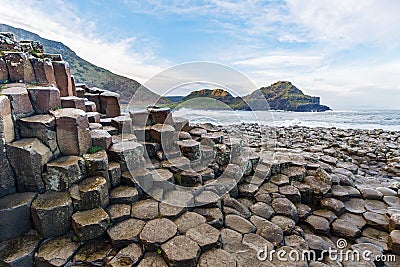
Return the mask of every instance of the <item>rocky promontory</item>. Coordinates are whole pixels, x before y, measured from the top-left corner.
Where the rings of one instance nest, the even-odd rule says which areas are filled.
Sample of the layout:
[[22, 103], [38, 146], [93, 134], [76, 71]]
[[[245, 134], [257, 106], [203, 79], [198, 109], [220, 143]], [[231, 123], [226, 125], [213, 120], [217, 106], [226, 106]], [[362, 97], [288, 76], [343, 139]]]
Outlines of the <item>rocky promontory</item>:
[[[54, 55], [46, 61], [48, 77], [54, 77], [53, 83], [32, 81], [24, 78], [38, 79], [37, 74], [29, 76], [29, 65], [25, 59], [30, 52], [15, 51], [4, 53], [3, 57], [10, 82], [3, 85], [0, 103], [0, 266], [108, 266], [247, 266], [400, 266], [400, 132], [377, 130], [345, 130], [333, 128], [271, 127], [255, 124], [245, 124], [222, 127], [211, 124], [192, 124], [184, 118], [174, 117], [170, 109], [152, 106], [142, 110], [121, 111], [118, 94], [109, 91], [80, 84], [63, 87], [68, 73], [65, 63], [57, 63], [62, 56]], [[344, 253], [369, 253], [370, 258], [357, 261], [329, 257], [325, 252], [330, 249], [339, 250]], [[311, 257], [295, 261], [277, 256], [294, 252], [310, 251]], [[65, 66], [61, 75], [55, 75], [56, 64]], [[265, 250], [277, 252], [270, 257], [260, 257]], [[15, 55], [22, 60], [12, 61]], [[10, 71], [9, 66], [21, 71]]]

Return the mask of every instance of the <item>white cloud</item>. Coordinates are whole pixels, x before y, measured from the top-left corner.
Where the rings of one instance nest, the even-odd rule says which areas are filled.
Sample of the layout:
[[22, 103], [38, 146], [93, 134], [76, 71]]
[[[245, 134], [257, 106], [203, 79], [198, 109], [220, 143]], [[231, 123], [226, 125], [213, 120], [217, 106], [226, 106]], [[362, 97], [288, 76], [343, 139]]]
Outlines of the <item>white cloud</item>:
[[143, 47], [137, 42], [135, 36], [120, 40], [108, 41], [100, 35], [95, 35], [95, 23], [79, 16], [79, 12], [71, 5], [62, 0], [52, 1], [31, 1], [15, 0], [13, 1], [3, 1], [0, 11], [0, 22], [16, 27], [20, 27], [38, 34], [42, 37], [62, 42], [73, 50], [81, 57], [96, 65], [103, 67], [113, 72], [144, 82], [151, 76], [160, 71], [168, 65], [167, 60], [159, 59], [154, 63], [155, 59], [151, 49]]

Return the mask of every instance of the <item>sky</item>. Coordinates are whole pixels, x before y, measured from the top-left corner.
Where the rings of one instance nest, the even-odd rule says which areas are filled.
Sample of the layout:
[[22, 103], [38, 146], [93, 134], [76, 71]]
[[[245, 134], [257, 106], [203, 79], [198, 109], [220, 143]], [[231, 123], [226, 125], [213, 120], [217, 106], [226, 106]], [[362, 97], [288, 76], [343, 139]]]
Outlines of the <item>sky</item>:
[[[195, 61], [215, 62], [236, 70], [246, 76], [258, 87], [266, 86], [280, 80], [290, 81], [305, 93], [321, 97], [321, 102], [335, 109], [373, 108], [386, 109], [400, 109], [400, 15], [400, 1], [394, 0], [272, 0], [268, 1], [250, 0], [234, 1], [230, 0], [182, 1], [158, 0], [122, 0], [118, 1], [98, 0], [72, 1], [56, 0], [32, 1], [20, 0], [0, 0], [0, 22], [34, 32], [45, 38], [63, 42], [83, 58], [101, 67], [144, 83], [168, 67]], [[241, 88], [237, 94], [245, 95], [255, 88]]]

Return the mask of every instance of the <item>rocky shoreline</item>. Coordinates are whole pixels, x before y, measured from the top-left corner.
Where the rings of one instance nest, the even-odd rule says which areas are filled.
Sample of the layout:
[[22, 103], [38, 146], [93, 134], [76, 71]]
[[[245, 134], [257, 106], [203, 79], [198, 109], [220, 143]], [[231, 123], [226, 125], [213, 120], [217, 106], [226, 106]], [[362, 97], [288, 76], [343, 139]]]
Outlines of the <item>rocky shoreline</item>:
[[[144, 110], [121, 113], [119, 95], [106, 90], [73, 83], [65, 67], [56, 78], [56, 84], [39, 85], [22, 81], [5, 85], [0, 98], [0, 266], [86, 266], [261, 266], [400, 266], [400, 132], [377, 130], [344, 130], [332, 128], [282, 127], [273, 128], [256, 124], [246, 124], [221, 127], [210, 124], [191, 125], [187, 119], [172, 116], [171, 109], [152, 106]], [[334, 259], [325, 253], [328, 249], [369, 254], [370, 259], [350, 260]], [[22, 75], [26, 68], [10, 60], [17, 56], [24, 59], [24, 66], [30, 62], [24, 51], [6, 53], [5, 63], [19, 69], [6, 75]], [[279, 255], [305, 252], [314, 252], [315, 258], [282, 260]], [[54, 69], [46, 67], [46, 73], [52, 76]], [[61, 57], [53, 54], [53, 61], [58, 62]], [[58, 65], [47, 58], [48, 66]], [[271, 257], [263, 257], [268, 252], [274, 252]]]

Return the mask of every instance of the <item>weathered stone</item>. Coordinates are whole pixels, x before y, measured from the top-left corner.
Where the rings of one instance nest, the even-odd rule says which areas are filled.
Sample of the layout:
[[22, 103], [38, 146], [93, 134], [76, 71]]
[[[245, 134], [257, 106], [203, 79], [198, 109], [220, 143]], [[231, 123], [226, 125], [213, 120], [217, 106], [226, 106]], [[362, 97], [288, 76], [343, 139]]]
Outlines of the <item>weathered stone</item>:
[[250, 218], [250, 221], [255, 225], [257, 229], [256, 233], [264, 238], [270, 242], [275, 246], [282, 245], [284, 240], [283, 230], [278, 226], [271, 222], [265, 219], [255, 215]]
[[182, 267], [195, 267], [198, 258], [200, 254], [200, 247], [193, 241], [189, 238], [185, 236], [177, 236], [161, 246], [162, 251], [163, 255], [169, 266]]
[[276, 225], [282, 229], [284, 234], [287, 235], [294, 234], [295, 232], [295, 227], [296, 223], [291, 219], [287, 217], [277, 215], [279, 216], [276, 216], [272, 217], [271, 222]]
[[161, 144], [162, 148], [164, 151], [164, 153], [173, 150], [174, 144], [174, 143], [177, 139], [177, 136], [175, 130], [171, 125], [163, 124], [156, 124], [152, 126], [150, 130], [151, 139], [160, 144]]
[[256, 227], [249, 221], [242, 217], [237, 215], [227, 215], [225, 218], [225, 225], [230, 228], [243, 234], [247, 233], [251, 233], [256, 231]]
[[168, 204], [180, 207], [187, 207], [192, 206], [194, 205], [193, 194], [187, 191], [176, 189], [177, 190], [173, 190], [165, 192], [163, 201]]
[[176, 179], [178, 184], [180, 185], [187, 186], [192, 186], [203, 183], [202, 182], [201, 175], [194, 171], [189, 171], [183, 171], [179, 174], [176, 175], [175, 178]]
[[171, 110], [169, 108], [165, 108], [153, 107], [151, 108], [147, 108], [147, 111], [150, 112], [150, 116], [152, 124], [165, 124], [174, 125], [174, 122], [173, 122]]
[[151, 173], [146, 169], [145, 168], [141, 168], [131, 172], [126, 172], [122, 173], [121, 179], [121, 183], [126, 185], [135, 186], [146, 192], [153, 188], [153, 182]]
[[179, 233], [186, 233], [189, 229], [194, 228], [206, 222], [206, 218], [197, 213], [191, 212], [186, 212], [173, 222], [177, 225]]
[[220, 207], [221, 205], [220, 196], [219, 196], [215, 193], [211, 191], [205, 190], [206, 191], [202, 191], [199, 195], [195, 196], [195, 204], [196, 206], [213, 207]]
[[111, 119], [111, 126], [117, 128], [119, 133], [128, 134], [133, 133], [132, 121], [130, 117], [128, 116], [118, 116]]
[[354, 225], [361, 230], [362, 229], [367, 225], [367, 223], [363, 217], [363, 216], [350, 213], [347, 212], [345, 213], [338, 218], [345, 220], [343, 221], [349, 222]]
[[169, 267], [161, 256], [154, 252], [148, 252], [150, 253], [146, 253], [143, 258], [138, 265], [138, 267]]
[[374, 212], [370, 212], [368, 211], [363, 214], [364, 219], [366, 220], [368, 225], [375, 228], [380, 229], [378, 230], [388, 231], [389, 227], [389, 219], [386, 215], [380, 214]]
[[311, 187], [314, 192], [314, 194], [319, 195], [325, 195], [331, 189], [332, 181], [330, 175], [326, 172], [324, 170], [318, 169], [316, 172], [316, 176], [307, 176], [304, 178], [304, 182]]
[[12, 117], [12, 113], [10, 101], [6, 96], [0, 95], [0, 138], [4, 139], [5, 143], [11, 142], [15, 139], [14, 125]]
[[274, 209], [269, 205], [265, 203], [261, 202], [258, 202], [249, 207], [251, 211], [254, 214], [266, 219], [270, 219], [275, 213]]
[[301, 201], [301, 195], [299, 190], [295, 187], [291, 185], [286, 185], [288, 186], [283, 186], [279, 188], [279, 193], [283, 195], [291, 201], [296, 203]]
[[25, 87], [21, 86], [19, 87], [13, 87], [2, 90], [1, 93], [9, 98], [14, 116], [16, 120], [17, 119], [33, 115], [34, 114], [34, 110], [30, 101], [30, 100], [27, 89]]
[[75, 253], [79, 246], [78, 242], [74, 242], [70, 236], [63, 236], [47, 240], [41, 244], [38, 251], [35, 255], [35, 266], [42, 267], [47, 267], [51, 266], [58, 267], [64, 266], [72, 257], [74, 253]]
[[[101, 177], [89, 177], [80, 182], [76, 187], [71, 188], [70, 192], [74, 202], [75, 209], [80, 210], [87, 210], [100, 207], [105, 208], [109, 203], [109, 199], [107, 182], [105, 178]], [[77, 193], [75, 188], [77, 188]]]
[[100, 108], [98, 109], [101, 113], [106, 114], [106, 116], [111, 118], [116, 117], [121, 115], [120, 106], [120, 95], [112, 92], [107, 91], [100, 94]]
[[69, 62], [61, 61], [52, 61], [53, 69], [54, 69], [54, 73], [57, 85], [60, 91], [60, 96], [63, 97], [69, 96], [73, 96], [72, 85], [71, 80], [70, 67], [68, 63]]
[[108, 174], [108, 156], [106, 152], [107, 151], [102, 150], [91, 154], [85, 154], [84, 153], [83, 158], [85, 161], [86, 168], [86, 172], [87, 176], [100, 176], [105, 178], [107, 182], [107, 187], [110, 188], [111, 186]]
[[145, 220], [149, 220], [157, 218], [159, 214], [158, 202], [150, 199], [148, 200], [143, 200], [133, 204], [132, 207], [131, 211], [132, 217]]
[[79, 211], [72, 215], [72, 226], [75, 233], [81, 241], [85, 241], [96, 238], [102, 236], [105, 232], [109, 224], [110, 220], [108, 214], [101, 208], [98, 208], [90, 210], [84, 211]]
[[132, 120], [132, 125], [135, 126], [151, 126], [152, 124], [150, 116], [150, 112], [146, 110], [140, 110], [138, 111], [129, 111], [131, 120]]
[[116, 162], [109, 162], [109, 167], [108, 171], [110, 182], [112, 187], [115, 187], [119, 185], [120, 184], [121, 174], [121, 168], [120, 163]]
[[187, 157], [190, 160], [197, 160], [201, 158], [200, 143], [196, 141], [192, 140], [184, 140], [180, 141], [177, 141], [177, 145], [179, 146], [181, 153], [182, 151], [183, 156]]
[[106, 257], [110, 252], [112, 250], [112, 246], [107, 242], [97, 240], [93, 242], [89, 242], [80, 247], [76, 254], [75, 254], [73, 258], [73, 262], [77, 262], [90, 264], [92, 263], [96, 264], [98, 263], [102, 263]]
[[43, 180], [45, 184], [47, 190], [60, 191], [65, 191], [69, 189], [71, 185], [80, 181], [81, 181], [85, 174], [85, 167], [84, 163], [83, 158], [76, 156], [66, 156], [64, 157], [60, 157], [55, 160], [50, 162], [46, 165], [47, 171], [43, 176]]
[[34, 116], [18, 119], [17, 123], [19, 127], [20, 136], [24, 138], [37, 138], [41, 140], [46, 146], [48, 146], [53, 153], [57, 151], [58, 149], [57, 141], [56, 130], [55, 118], [50, 115], [38, 115]]
[[316, 210], [313, 212], [313, 216], [314, 215], [325, 218], [330, 223], [331, 223], [338, 218], [335, 214], [335, 213], [329, 210], [325, 210], [323, 209], [321, 210]]
[[100, 147], [106, 150], [108, 150], [112, 143], [112, 138], [110, 134], [105, 130], [98, 129], [100, 130], [94, 130], [90, 131], [92, 141], [92, 145]]
[[35, 57], [30, 59], [33, 68], [35, 73], [36, 81], [43, 84], [47, 84], [57, 86], [52, 63], [50, 59], [46, 58], [40, 59], [42, 58], [35, 58]]
[[91, 145], [91, 139], [89, 127], [89, 123], [85, 112], [81, 110], [77, 109], [66, 108], [53, 111], [53, 115], [54, 115], [56, 119], [57, 133], [57, 140], [61, 153], [65, 155], [82, 155], [87, 152]]
[[[85, 111], [88, 112], [98, 113], [99, 114], [97, 111], [96, 103], [95, 103], [91, 101], [85, 101]], [[84, 97], [83, 95], [82, 97]]]
[[303, 220], [308, 217], [311, 213], [311, 209], [308, 205], [299, 203], [295, 204], [296, 207], [299, 215], [299, 219], [302, 220]]
[[19, 192], [30, 191], [34, 191], [42, 192], [45, 190], [45, 186], [42, 180], [42, 174], [45, 164], [52, 158], [52, 154], [48, 147], [42, 144], [39, 139], [33, 138], [29, 138], [16, 141], [7, 145], [7, 156], [11, 165], [14, 170], [16, 178], [18, 190]]
[[272, 207], [278, 215], [283, 215], [288, 217], [292, 219], [296, 222], [298, 221], [299, 217], [298, 218], [298, 213], [295, 205], [289, 200], [285, 198], [277, 198], [272, 201]]
[[[84, 94], [85, 98], [86, 98], [91, 102], [95, 104], [96, 110], [94, 111], [101, 112], [101, 106], [100, 99], [100, 95], [96, 93], [86, 93]], [[93, 111], [95, 110], [90, 110]]]
[[60, 92], [57, 88], [53, 87], [29, 87], [27, 88], [31, 101], [32, 105], [34, 109], [37, 114], [46, 114], [50, 111], [54, 110], [61, 107]]
[[381, 214], [385, 214], [387, 211], [388, 206], [383, 202], [382, 201], [372, 200], [366, 200], [365, 203], [365, 209], [368, 211], [370, 211]]
[[139, 143], [132, 141], [127, 142], [114, 144], [113, 144], [109, 150], [109, 154], [111, 159], [120, 163], [121, 165], [121, 172], [125, 172], [129, 170], [134, 170], [139, 168], [143, 166], [144, 162], [143, 156], [144, 150], [143, 146]]
[[330, 229], [330, 225], [328, 220], [322, 217], [313, 215], [309, 215], [305, 220], [306, 223], [311, 227], [312, 231], [316, 234], [322, 235], [329, 236]]
[[61, 102], [61, 107], [64, 108], [71, 108], [78, 109], [82, 110], [86, 112], [85, 100], [82, 98], [81, 98], [74, 96], [64, 96], [60, 98]]
[[163, 161], [162, 163], [162, 167], [165, 168], [166, 168], [172, 172], [175, 173], [181, 172], [181, 171], [190, 169], [190, 160], [185, 157], [178, 157], [176, 158], [168, 159], [168, 161]]
[[4, 242], [0, 243], [0, 266], [34, 266], [33, 256], [39, 245], [42, 237], [35, 232], [30, 232], [26, 234], [13, 239], [8, 240]]
[[189, 120], [186, 119], [181, 117], [173, 117], [173, 121], [175, 130], [177, 131], [181, 131], [183, 133], [188, 133], [190, 131]]
[[291, 181], [303, 181], [306, 175], [306, 169], [303, 167], [290, 167], [282, 170], [282, 174], [288, 176]]
[[155, 219], [147, 222], [140, 234], [140, 239], [143, 244], [147, 250], [155, 250], [161, 245], [166, 242], [173, 237], [174, 237], [177, 232], [177, 225], [168, 219], [162, 218], [160, 219]]
[[205, 133], [201, 135], [202, 143], [212, 145], [216, 144], [220, 144], [222, 143], [224, 139], [224, 135], [223, 133], [213, 132], [211, 133]]
[[348, 201], [344, 202], [345, 208], [348, 211], [352, 213], [359, 214], [361, 214], [365, 212], [366, 211], [365, 207], [365, 203], [366, 204], [364, 200], [355, 198], [352, 198]]
[[73, 213], [72, 200], [68, 197], [67, 193], [55, 192], [49, 191], [45, 193], [38, 196], [33, 202], [31, 208], [33, 223], [36, 230], [45, 238], [53, 237], [65, 234], [70, 230], [71, 224], [70, 219]]
[[4, 58], [7, 65], [8, 72], [9, 76], [9, 82], [23, 82], [28, 83], [35, 82], [35, 77], [33, 68], [28, 58], [26, 53], [20, 52], [4, 52]]
[[3, 57], [1, 55], [0, 60], [0, 82], [7, 82], [9, 81], [9, 77], [6, 63]]
[[332, 232], [335, 236], [340, 237], [346, 238], [347, 239], [354, 240], [359, 237], [361, 234], [360, 228], [359, 230], [357, 226], [356, 226], [348, 221], [346, 221], [342, 219], [336, 219], [332, 224]]
[[288, 235], [290, 236], [285, 236], [285, 245], [286, 245], [293, 248], [304, 251], [304, 250], [308, 250], [309, 248], [307, 243], [303, 237], [296, 235]]
[[317, 256], [321, 254], [322, 251], [327, 251], [329, 248], [328, 244], [326, 242], [322, 237], [312, 234], [306, 234], [305, 233], [304, 238], [308, 244], [310, 250], [312, 250], [316, 252]]
[[395, 213], [390, 216], [389, 227], [389, 231], [396, 230], [400, 230], [400, 213]]
[[222, 211], [218, 208], [197, 208], [192, 211], [199, 214], [206, 218], [206, 223], [218, 229], [220, 229], [223, 227], [224, 223], [224, 217]]
[[186, 236], [190, 238], [197, 243], [200, 247], [202, 251], [205, 251], [216, 247], [219, 246], [221, 240], [220, 233], [218, 230], [211, 226], [207, 224], [203, 224], [188, 230], [186, 234]]
[[109, 215], [112, 222], [113, 223], [115, 224], [130, 218], [131, 216], [131, 206], [127, 204], [113, 204], [108, 207], [107, 212]]
[[112, 243], [114, 247], [120, 248], [129, 244], [130, 243], [139, 241], [139, 236], [145, 224], [145, 222], [141, 220], [133, 219], [128, 219], [117, 224], [108, 229], [107, 232], [108, 236]]
[[372, 199], [379, 200], [383, 199], [383, 194], [377, 190], [370, 188], [361, 188], [360, 191], [364, 199]]
[[142, 257], [142, 250], [140, 246], [134, 243], [132, 243], [118, 252], [118, 253], [111, 261], [106, 264], [106, 267], [119, 267], [132, 266], [136, 266], [136, 265]]
[[339, 200], [332, 198], [326, 198], [322, 200], [321, 201], [321, 207], [332, 211], [338, 216], [339, 216], [345, 212], [345, 205]]
[[32, 202], [37, 195], [34, 193], [14, 193], [0, 198], [0, 241], [14, 238], [22, 234], [28, 232], [32, 228], [32, 224], [30, 208]]
[[138, 201], [139, 199], [139, 194], [138, 190], [134, 187], [130, 186], [120, 186], [111, 190], [110, 195], [110, 203], [113, 204], [131, 204]]
[[389, 246], [390, 250], [394, 253], [398, 255], [400, 254], [400, 230], [394, 230], [390, 232]]

